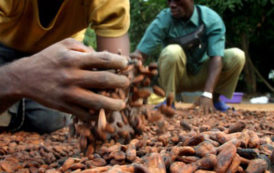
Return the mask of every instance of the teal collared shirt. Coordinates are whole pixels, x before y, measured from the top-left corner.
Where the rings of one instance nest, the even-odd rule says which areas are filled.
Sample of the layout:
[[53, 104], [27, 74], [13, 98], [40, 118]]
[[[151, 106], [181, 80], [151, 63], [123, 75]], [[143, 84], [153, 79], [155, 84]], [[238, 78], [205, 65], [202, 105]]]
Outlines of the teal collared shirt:
[[[199, 5], [195, 5], [193, 13], [191, 17], [188, 21], [184, 21], [181, 19], [176, 19], [171, 16], [170, 8], [162, 10], [152, 22], [147, 29], [144, 35], [136, 48], [144, 54], [150, 54], [160, 45], [164, 46], [164, 47], [168, 45], [168, 40], [171, 38], [175, 38], [183, 36], [197, 30], [201, 22], [205, 25], [205, 30], [204, 34], [201, 39], [201, 46], [196, 48], [190, 52], [185, 50], [187, 57], [187, 70], [192, 74], [196, 74], [200, 69], [202, 63], [208, 59], [208, 57], [219, 56], [224, 57], [225, 37], [225, 26], [220, 16], [216, 12], [209, 8], [205, 6]], [[198, 8], [200, 9], [200, 13], [201, 17], [199, 18]]]

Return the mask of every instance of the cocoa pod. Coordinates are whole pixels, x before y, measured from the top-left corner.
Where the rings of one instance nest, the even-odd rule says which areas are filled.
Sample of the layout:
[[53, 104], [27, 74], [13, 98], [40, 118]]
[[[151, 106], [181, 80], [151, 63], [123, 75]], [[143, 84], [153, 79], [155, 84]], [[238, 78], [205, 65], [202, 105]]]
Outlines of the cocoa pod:
[[239, 167], [241, 163], [241, 159], [239, 155], [237, 153], [236, 155], [233, 159], [232, 163], [231, 164], [227, 170], [226, 173], [236, 173], [238, 169], [238, 167]]
[[152, 173], [153, 172], [162, 173], [166, 173], [166, 169], [164, 160], [163, 159], [159, 153], [152, 153], [152, 155], [151, 153], [149, 157], [148, 155], [147, 161], [146, 159], [145, 165], [148, 169], [148, 171]]
[[229, 133], [241, 132], [245, 127], [245, 123], [240, 121], [241, 122], [238, 122], [230, 126], [228, 132]]
[[186, 164], [183, 162], [173, 162], [170, 167], [170, 173], [183, 173], [183, 166]]
[[249, 164], [246, 170], [246, 173], [264, 173], [264, 171], [266, 171], [268, 166], [265, 160], [259, 159], [254, 159], [256, 160], [252, 160]]
[[221, 173], [225, 173], [226, 169], [227, 170], [233, 159], [236, 154], [237, 149], [236, 149], [235, 145], [231, 144], [232, 145], [228, 145], [224, 148], [223, 149], [218, 155], [217, 158], [217, 165], [215, 169], [216, 172]]
[[165, 91], [161, 88], [155, 85], [152, 87], [154, 93], [159, 96], [163, 97], [167, 96], [165, 94]]
[[209, 142], [208, 141], [204, 141], [194, 148], [197, 156], [202, 157], [203, 157], [208, 154], [212, 154], [216, 155], [217, 152], [215, 147]]

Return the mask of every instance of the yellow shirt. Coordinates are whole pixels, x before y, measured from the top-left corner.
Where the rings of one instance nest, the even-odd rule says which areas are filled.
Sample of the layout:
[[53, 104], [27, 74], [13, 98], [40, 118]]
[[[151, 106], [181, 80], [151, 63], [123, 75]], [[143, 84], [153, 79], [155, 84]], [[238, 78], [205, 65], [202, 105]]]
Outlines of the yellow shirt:
[[37, 0], [0, 0], [0, 43], [20, 51], [32, 53], [37, 52], [54, 43], [70, 36], [85, 28], [90, 24], [95, 31], [97, 35], [105, 37], [116, 37], [124, 35], [128, 30], [130, 21], [129, 12], [129, 0], [64, 0], [59, 10], [47, 28], [43, 27], [40, 22], [39, 15], [38, 4]]

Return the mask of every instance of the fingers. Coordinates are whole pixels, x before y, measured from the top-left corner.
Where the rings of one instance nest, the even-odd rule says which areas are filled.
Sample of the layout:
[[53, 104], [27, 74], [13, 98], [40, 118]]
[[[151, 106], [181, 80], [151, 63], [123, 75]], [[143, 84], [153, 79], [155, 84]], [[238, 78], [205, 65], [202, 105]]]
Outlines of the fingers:
[[94, 71], [96, 72], [86, 71], [82, 70], [78, 75], [75, 84], [82, 87], [87, 88], [105, 89], [118, 88], [125, 88], [129, 86], [130, 82], [128, 78], [124, 76], [120, 75], [117, 75], [110, 72], [102, 71]]
[[126, 57], [120, 55], [107, 52], [93, 52], [85, 53], [74, 51], [76, 52], [72, 52], [71, 56], [73, 56], [77, 57], [75, 61], [73, 62], [78, 66], [84, 68], [90, 68], [88, 69], [94, 68], [113, 69], [123, 69], [127, 67], [128, 61]]
[[73, 88], [67, 93], [64, 99], [68, 102], [71, 103], [73, 103], [82, 107], [84, 107], [88, 109], [93, 109], [98, 110], [102, 108], [108, 110], [119, 111], [125, 108], [125, 104], [122, 100], [116, 99], [114, 99], [97, 94], [90, 91], [79, 88]]

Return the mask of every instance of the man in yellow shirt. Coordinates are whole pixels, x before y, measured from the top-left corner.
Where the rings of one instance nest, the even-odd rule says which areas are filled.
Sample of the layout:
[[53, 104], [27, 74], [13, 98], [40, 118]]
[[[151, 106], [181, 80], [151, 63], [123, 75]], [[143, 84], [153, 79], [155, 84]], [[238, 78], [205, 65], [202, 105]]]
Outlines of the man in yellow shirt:
[[[128, 79], [122, 76], [116, 75], [106, 71], [92, 71], [91, 69], [97, 68], [110, 69], [120, 69], [125, 67], [127, 63], [126, 57], [117, 55], [119, 49], [123, 55], [129, 55], [129, 41], [127, 33], [129, 26], [129, 0], [50, 0], [46, 1], [40, 0], [0, 0], [0, 114], [0, 127], [2, 117], [11, 115], [11, 119], [7, 118], [7, 122], [11, 121], [9, 124], [9, 129], [16, 130], [22, 129], [33, 130], [40, 132], [51, 132], [65, 126], [69, 120], [69, 115], [66, 113], [71, 113], [84, 120], [88, 120], [92, 118], [89, 114], [90, 109], [98, 109], [103, 108], [113, 110], [119, 110], [125, 107], [125, 103], [120, 100], [116, 100], [93, 93], [91, 89], [104, 88], [108, 88], [125, 87], [129, 85]], [[65, 39], [88, 26], [89, 25], [95, 30], [97, 38], [97, 52], [72, 39]], [[57, 109], [64, 112], [57, 111], [53, 109]], [[110, 83], [110, 79], [115, 82]], [[104, 50], [109, 52], [102, 52]]]

